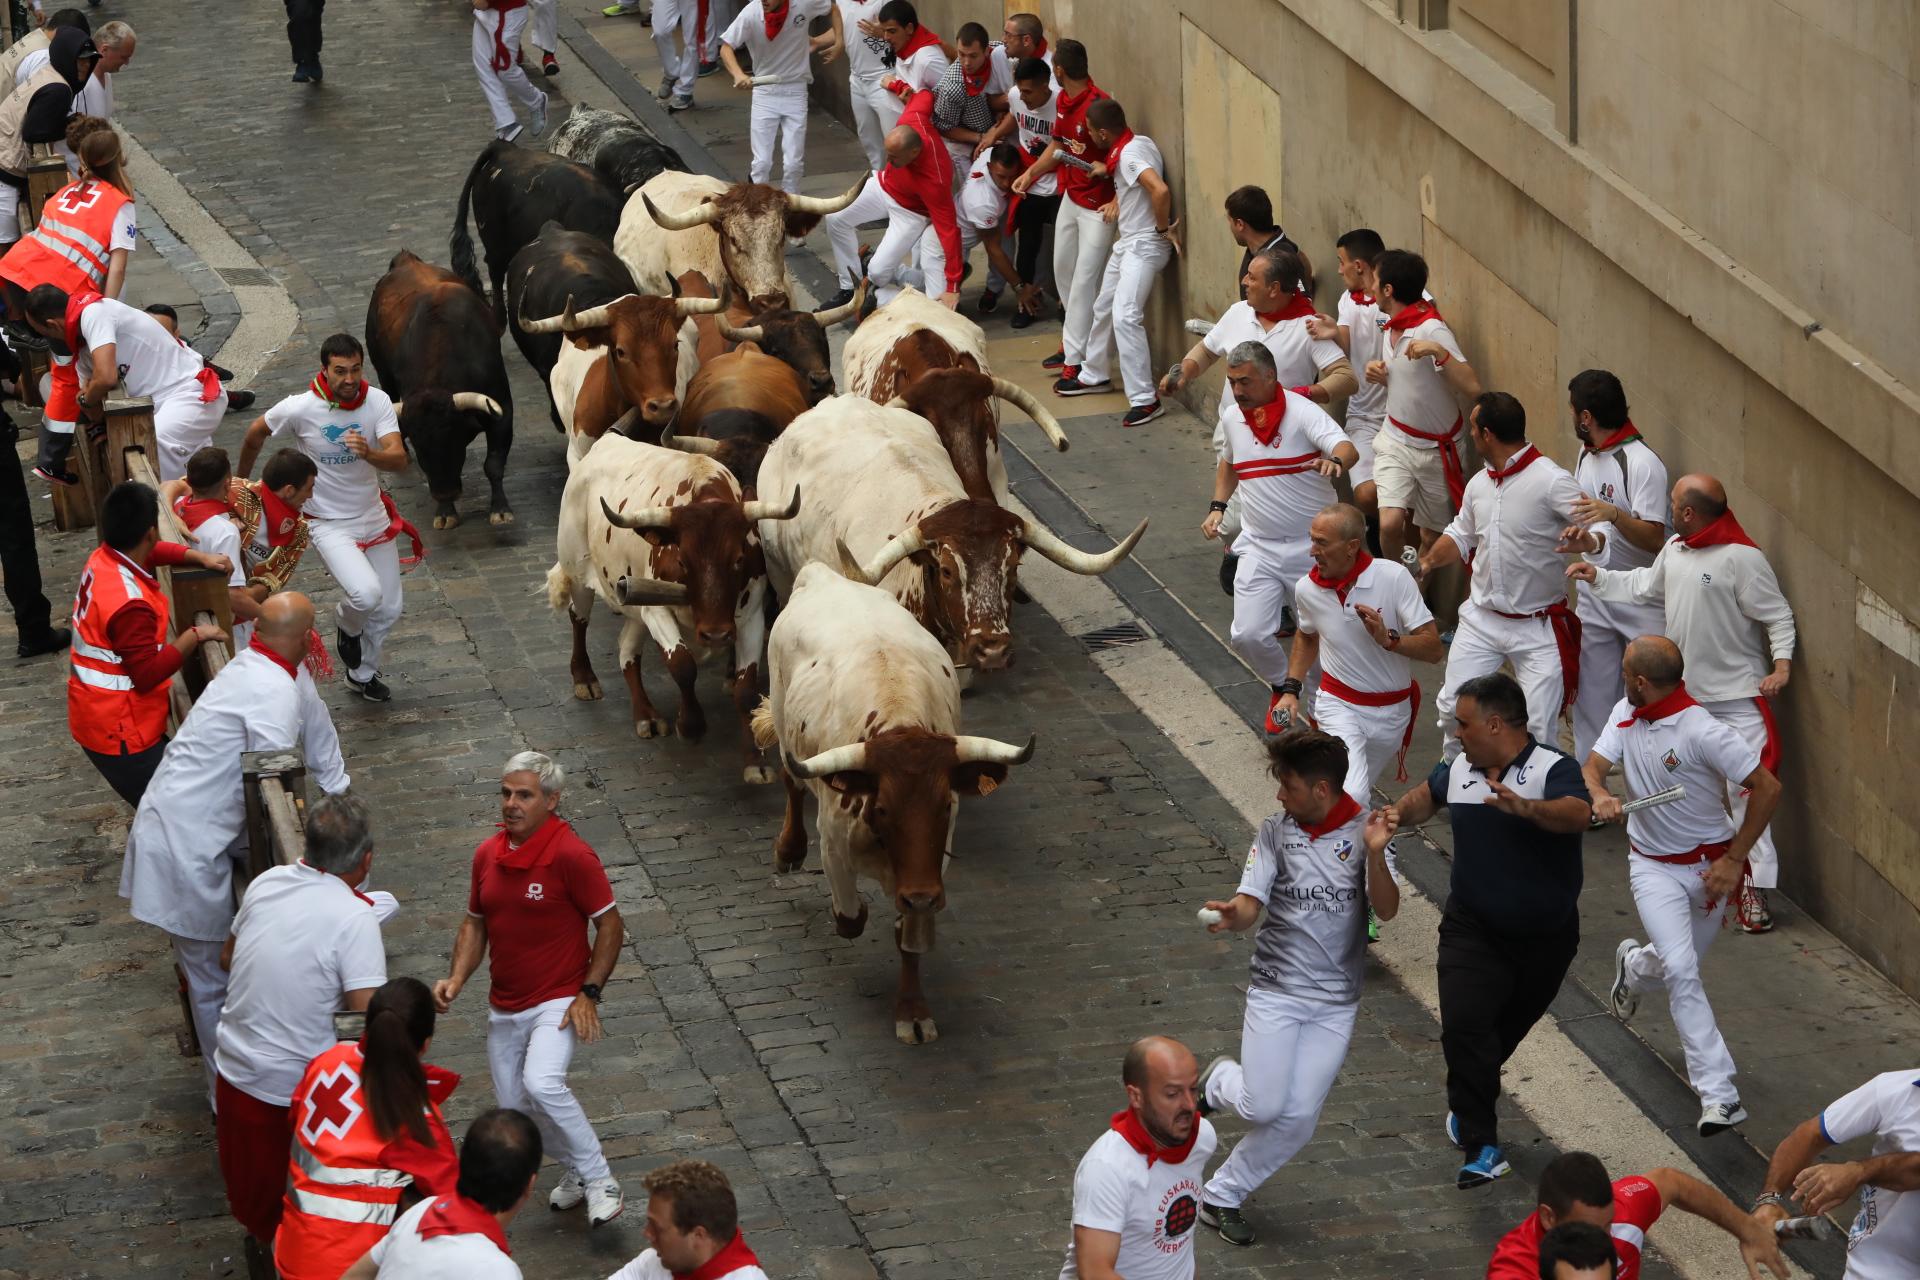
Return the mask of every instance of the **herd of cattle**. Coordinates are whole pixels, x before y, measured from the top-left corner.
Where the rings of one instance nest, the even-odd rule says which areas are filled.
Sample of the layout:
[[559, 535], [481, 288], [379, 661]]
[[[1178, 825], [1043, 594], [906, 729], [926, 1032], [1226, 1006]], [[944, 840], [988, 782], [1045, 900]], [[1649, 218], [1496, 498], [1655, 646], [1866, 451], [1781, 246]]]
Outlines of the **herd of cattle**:
[[[1034, 749], [960, 733], [960, 692], [966, 677], [1013, 662], [1010, 613], [1021, 555], [1029, 549], [1078, 574], [1104, 574], [1134, 549], [1148, 522], [1103, 553], [1081, 551], [1011, 509], [998, 439], [998, 399], [1022, 409], [1060, 451], [1069, 444], [1057, 421], [1027, 392], [989, 373], [981, 329], [912, 289], [860, 320], [865, 292], [834, 311], [794, 311], [785, 249], [859, 192], [825, 200], [698, 175], [630, 118], [576, 107], [545, 153], [494, 141], [477, 158], [460, 193], [447, 270], [402, 250], [373, 291], [367, 322], [369, 352], [436, 503], [435, 528], [456, 526], [466, 450], [482, 434], [493, 524], [514, 520], [502, 482], [512, 437], [512, 399], [499, 338], [503, 327], [547, 385], [553, 423], [568, 436], [568, 467], [547, 598], [571, 620], [573, 696], [602, 697], [585, 641], [596, 599], [623, 618], [618, 654], [640, 738], [668, 734], [640, 678], [644, 647], [655, 645], [680, 694], [673, 732], [697, 740], [707, 725], [694, 686], [702, 658], [725, 657], [728, 689], [742, 724], [746, 782], [784, 781], [787, 810], [773, 858], [776, 870], [795, 870], [805, 858], [804, 795], [813, 792], [836, 929], [854, 938], [867, 923], [855, 878], [872, 878], [894, 897], [901, 964], [895, 1034], [913, 1044], [937, 1034], [919, 979], [919, 956], [931, 947], [960, 795], [987, 795]], [[857, 322], [843, 352], [848, 394], [837, 395], [826, 330]], [[492, 287], [481, 280], [467, 223], [470, 209]]]

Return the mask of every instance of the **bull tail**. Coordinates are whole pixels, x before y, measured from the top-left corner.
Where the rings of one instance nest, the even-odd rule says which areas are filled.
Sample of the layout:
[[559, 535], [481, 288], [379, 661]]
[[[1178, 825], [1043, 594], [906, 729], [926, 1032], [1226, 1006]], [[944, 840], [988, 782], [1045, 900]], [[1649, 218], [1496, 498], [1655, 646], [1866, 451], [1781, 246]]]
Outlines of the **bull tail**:
[[482, 167], [491, 159], [492, 147], [483, 150], [470, 171], [458, 197], [456, 216], [450, 239], [450, 258], [452, 271], [484, 299], [488, 299], [488, 293], [485, 285], [479, 276], [472, 238], [468, 229], [468, 215], [471, 192], [479, 177]]
[[778, 741], [773, 719], [772, 705], [770, 697], [764, 696], [751, 715], [750, 725], [756, 747], [762, 749], [773, 746]]
[[575, 585], [571, 576], [561, 563], [556, 563], [547, 572], [545, 587], [548, 604], [555, 612], [564, 613], [568, 611], [573, 597]]

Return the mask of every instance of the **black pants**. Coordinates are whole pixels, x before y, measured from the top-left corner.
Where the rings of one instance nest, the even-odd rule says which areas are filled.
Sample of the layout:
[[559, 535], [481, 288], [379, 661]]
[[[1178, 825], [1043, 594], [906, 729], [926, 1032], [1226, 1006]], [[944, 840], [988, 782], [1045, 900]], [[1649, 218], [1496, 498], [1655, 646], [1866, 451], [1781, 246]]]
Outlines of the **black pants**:
[[319, 63], [322, 44], [322, 32], [321, 19], [326, 0], [284, 0], [288, 17], [287, 30], [293, 62], [296, 66]]
[[33, 525], [33, 514], [23, 471], [14, 448], [18, 434], [16, 426], [0, 410], [0, 477], [0, 575], [4, 575], [4, 592], [11, 608], [19, 638], [25, 642], [42, 638], [49, 629], [51, 609], [44, 595]]
[[1042, 248], [1056, 218], [1061, 197], [1057, 194], [1052, 196], [1024, 195], [1015, 216], [1014, 227], [1017, 234], [1015, 264], [1021, 278], [1031, 283], [1038, 282]]
[[112, 788], [123, 799], [136, 808], [162, 760], [167, 741], [163, 739], [160, 743], [135, 754], [106, 755], [83, 747], [85, 753]]
[[1578, 949], [1579, 934], [1577, 913], [1560, 931], [1544, 935], [1516, 936], [1498, 932], [1449, 899], [1440, 923], [1437, 968], [1448, 1103], [1456, 1118], [1463, 1147], [1475, 1154], [1481, 1146], [1498, 1143], [1496, 1112], [1502, 1066], [1549, 1007]]

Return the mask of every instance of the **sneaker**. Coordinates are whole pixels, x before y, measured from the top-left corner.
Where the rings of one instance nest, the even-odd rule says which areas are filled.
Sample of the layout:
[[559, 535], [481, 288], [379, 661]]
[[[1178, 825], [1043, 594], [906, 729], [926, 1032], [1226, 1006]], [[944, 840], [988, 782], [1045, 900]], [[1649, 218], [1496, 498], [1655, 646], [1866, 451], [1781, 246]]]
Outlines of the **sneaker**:
[[1041, 367], [1048, 369], [1062, 369], [1065, 365], [1064, 349], [1057, 349], [1055, 353], [1045, 358], [1041, 363]]
[[991, 314], [997, 311], [1000, 300], [1000, 290], [989, 290], [982, 293], [977, 304], [977, 311], [982, 314]]
[[639, 16], [650, 21], [650, 14], [638, 6], [628, 6], [616, 3], [605, 7], [601, 11], [604, 17], [612, 18], [630, 16]]
[[677, 94], [669, 100], [668, 109], [672, 112], [679, 112], [689, 110], [694, 106], [693, 95], [689, 94]]
[[1105, 380], [1092, 384], [1085, 384], [1079, 381], [1077, 369], [1073, 370], [1070, 377], [1068, 368], [1062, 367], [1061, 376], [1053, 385], [1053, 394], [1064, 397], [1099, 394], [1111, 391], [1112, 387], [1110, 380]]
[[252, 407], [256, 401], [256, 393], [250, 390], [229, 390], [228, 395], [227, 413], [243, 411]]
[[1449, 1110], [1445, 1118], [1443, 1128], [1449, 1143], [1457, 1149], [1464, 1149], [1461, 1139], [1457, 1116]]
[[1235, 580], [1240, 557], [1230, 552], [1223, 554], [1219, 574], [1219, 580], [1222, 592], [1231, 598], [1235, 592]]
[[537, 138], [543, 134], [547, 128], [549, 116], [549, 100], [545, 94], [541, 94], [538, 101], [532, 109], [532, 118], [529, 128], [530, 136]]
[[541, 61], [543, 74], [548, 77], [553, 77], [559, 74], [560, 69], [553, 52], [543, 52]]
[[309, 64], [309, 72], [312, 82], [317, 83], [321, 82], [324, 77], [323, 68], [317, 59]]
[[349, 672], [359, 668], [363, 659], [361, 637], [336, 629], [335, 653], [339, 658], [344, 669]]
[[310, 83], [312, 77], [306, 64], [297, 64], [291, 78], [293, 83]]
[[522, 136], [523, 128], [517, 121], [516, 123], [496, 131], [496, 138], [501, 141], [516, 142]]
[[1239, 1209], [1214, 1205], [1203, 1201], [1199, 1215], [1201, 1222], [1215, 1230], [1227, 1243], [1241, 1247], [1251, 1246], [1255, 1241], [1255, 1233]]
[[831, 310], [846, 306], [851, 302], [854, 296], [854, 291], [849, 288], [843, 287], [819, 304], [819, 310]]
[[1614, 964], [1614, 978], [1609, 994], [1610, 1005], [1613, 1011], [1623, 1022], [1631, 1019], [1637, 1008], [1638, 996], [1629, 983], [1627, 965], [1629, 958], [1641, 944], [1635, 939], [1630, 937], [1623, 940], [1616, 949]]
[[369, 702], [384, 703], [391, 701], [392, 693], [376, 673], [363, 682], [356, 679], [349, 674], [346, 678], [346, 683], [349, 689]]
[[1464, 1190], [1486, 1185], [1510, 1173], [1510, 1165], [1504, 1160], [1500, 1147], [1490, 1144], [1481, 1147], [1477, 1155], [1462, 1165], [1457, 1174], [1457, 1187]]
[[620, 1216], [624, 1208], [623, 1194], [619, 1183], [610, 1176], [587, 1183], [585, 1190], [590, 1227], [599, 1227]]
[[1749, 882], [1743, 882], [1738, 899], [1738, 927], [1744, 932], [1751, 934], [1761, 934], [1773, 930], [1774, 922], [1769, 911], [1765, 891], [1755, 887]]
[[16, 649], [16, 655], [20, 660], [63, 651], [71, 644], [71, 631], [64, 627], [48, 627], [45, 631], [31, 638], [24, 637], [19, 640]]
[[1207, 1090], [1211, 1077], [1224, 1065], [1236, 1061], [1229, 1055], [1219, 1055], [1209, 1061], [1198, 1077], [1197, 1090], [1199, 1097], [1196, 1109], [1201, 1116], [1206, 1117], [1214, 1113], [1217, 1109], [1207, 1101]]
[[53, 484], [66, 485], [72, 485], [78, 483], [78, 478], [73, 472], [65, 470], [54, 470], [43, 465], [35, 465], [32, 469], [33, 474], [43, 480]]
[[717, 60], [700, 62], [697, 71], [697, 78], [707, 78], [717, 74], [722, 70], [722, 64]]
[[1132, 406], [1122, 419], [1122, 426], [1129, 428], [1143, 425], [1164, 415], [1165, 410], [1161, 401], [1157, 399], [1148, 404]]
[[1715, 1136], [1746, 1121], [1749, 1112], [1736, 1100], [1730, 1103], [1709, 1103], [1704, 1106], [1697, 1126], [1699, 1134], [1704, 1137]]
[[1282, 694], [1276, 689], [1272, 691], [1264, 725], [1265, 731], [1271, 735], [1281, 735], [1293, 728], [1291, 718], [1276, 719]]
[[664, 74], [655, 93], [656, 100], [664, 102], [668, 100], [673, 96], [675, 77], [672, 73]]
[[1291, 606], [1282, 605], [1280, 624], [1276, 632], [1277, 638], [1288, 639], [1294, 636], [1298, 630], [1297, 619]]
[[569, 1170], [562, 1179], [554, 1188], [549, 1197], [549, 1207], [555, 1211], [567, 1211], [578, 1207], [586, 1202], [586, 1185], [576, 1172]]
[[1036, 316], [1026, 311], [1017, 309], [1010, 320], [1010, 327], [1016, 330], [1023, 330], [1036, 322]]

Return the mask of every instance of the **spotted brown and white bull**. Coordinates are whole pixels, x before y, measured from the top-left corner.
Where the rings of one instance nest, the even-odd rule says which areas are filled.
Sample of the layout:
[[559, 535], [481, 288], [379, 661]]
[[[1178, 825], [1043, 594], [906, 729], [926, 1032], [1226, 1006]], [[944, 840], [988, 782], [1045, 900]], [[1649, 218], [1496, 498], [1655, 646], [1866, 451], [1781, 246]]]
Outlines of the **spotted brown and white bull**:
[[884, 587], [944, 645], [954, 661], [972, 669], [1003, 669], [1013, 662], [1009, 596], [1021, 552], [1029, 547], [1073, 573], [1104, 574], [1132, 551], [1147, 527], [1146, 519], [1115, 547], [1098, 554], [1073, 548], [1048, 529], [994, 502], [969, 497], [931, 424], [910, 411], [849, 395], [829, 399], [796, 418], [769, 448], [759, 468], [760, 492], [784, 493], [799, 483], [811, 497], [798, 520], [761, 526], [771, 584], [784, 600], [804, 564], [823, 562], [859, 581]]
[[797, 490], [783, 503], [748, 501], [723, 466], [702, 457], [610, 435], [575, 464], [563, 493], [557, 536], [557, 558], [546, 579], [549, 605], [568, 614], [573, 632], [571, 671], [575, 698], [594, 701], [603, 695], [586, 650], [586, 630], [596, 597], [626, 620], [619, 639], [619, 658], [629, 691], [636, 735], [646, 739], [668, 732], [644, 689], [641, 668], [643, 635], [656, 644], [681, 695], [674, 729], [683, 739], [698, 740], [707, 726], [695, 689], [698, 661], [724, 652], [730, 693], [742, 721], [746, 782], [767, 783], [773, 778], [753, 742], [749, 722], [756, 701], [765, 639], [765, 566], [757, 528], [776, 527], [800, 509]]
[[836, 930], [844, 938], [858, 937], [869, 917], [857, 885], [861, 876], [878, 883], [893, 902], [901, 970], [894, 1009], [896, 1037], [908, 1044], [931, 1042], [938, 1032], [921, 984], [920, 957], [933, 948], [936, 916], [946, 903], [944, 876], [962, 796], [988, 795], [1034, 752], [1032, 737], [1022, 746], [960, 734], [960, 690], [954, 669], [941, 647], [888, 592], [847, 580], [822, 563], [803, 567], [768, 638], [769, 693], [753, 720], [757, 742], [780, 748], [787, 807], [773, 856], [776, 872], [796, 871], [805, 859], [804, 790], [815, 796], [822, 857]]

